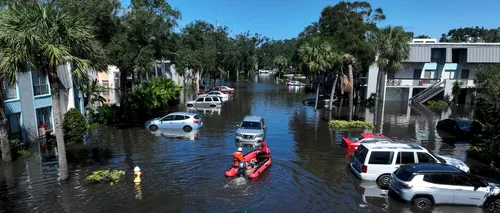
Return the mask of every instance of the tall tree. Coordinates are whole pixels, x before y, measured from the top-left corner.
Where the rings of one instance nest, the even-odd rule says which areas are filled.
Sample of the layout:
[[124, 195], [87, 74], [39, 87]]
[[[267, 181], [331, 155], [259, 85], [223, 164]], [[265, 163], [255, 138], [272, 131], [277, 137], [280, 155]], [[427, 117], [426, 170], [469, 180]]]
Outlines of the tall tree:
[[[119, 21], [116, 32], [112, 37], [109, 43], [106, 47], [107, 53], [107, 57], [110, 63], [116, 66], [120, 69], [120, 84], [121, 96], [120, 105], [124, 111], [124, 116], [128, 116], [128, 96], [130, 87], [137, 83], [135, 80], [138, 74], [145, 73], [153, 70], [157, 60], [161, 60], [165, 58], [173, 58], [175, 50], [175, 37], [173, 33], [173, 29], [177, 24], [177, 20], [180, 16], [180, 12], [174, 9], [166, 1], [132, 0], [130, 5]], [[129, 76], [133, 77], [131, 86], [127, 82]]]
[[348, 68], [349, 84], [350, 82], [351, 88], [350, 86], [348, 93], [349, 91], [349, 121], [353, 120], [352, 119], [353, 109], [353, 103], [354, 91], [352, 87], [352, 85], [354, 81], [353, 72], [353, 68], [355, 64], [355, 59], [352, 55], [348, 54], [344, 54], [342, 57], [342, 61]]
[[289, 61], [285, 56], [281, 55], [275, 57], [273, 63], [274, 61], [274, 68], [277, 68], [279, 71], [279, 76], [277, 77], [281, 77], [282, 75], [288, 67], [289, 65]]
[[419, 35], [413, 38], [426, 39], [430, 39], [431, 37], [427, 35], [424, 34], [420, 34], [422, 35]]
[[55, 3], [50, 1], [46, 3], [39, 2], [32, 4], [20, 3], [9, 6], [9, 9], [0, 13], [0, 62], [0, 71], [12, 77], [19, 73], [31, 70], [48, 76], [52, 97], [52, 105], [55, 135], [56, 135], [59, 157], [60, 180], [66, 180], [68, 176], [66, 153], [61, 122], [60, 99], [59, 86], [60, 82], [57, 69], [60, 65], [70, 62], [75, 65], [72, 74], [73, 79], [83, 81], [88, 80], [87, 70], [99, 57], [98, 47], [92, 32], [91, 27], [83, 17], [68, 13], [59, 9]]
[[440, 42], [472, 42], [470, 43], [482, 42], [495, 43], [500, 42], [500, 28], [487, 29], [483, 27], [475, 26], [477, 27], [469, 27], [454, 29], [449, 30], [447, 34], [442, 34], [442, 37], [440, 38]]
[[11, 151], [8, 134], [7, 127], [7, 117], [5, 112], [4, 111], [5, 90], [8, 89], [9, 85], [13, 83], [14, 80], [15, 82], [15, 76], [5, 76], [2, 70], [0, 70], [0, 125], [0, 147], [1, 151], [2, 159], [5, 162], [9, 162], [12, 160]]
[[298, 50], [298, 55], [301, 61], [301, 68], [306, 69], [312, 74], [316, 77], [316, 90], [315, 111], [317, 108], [317, 106], [321, 81], [318, 80], [318, 77], [322, 75], [328, 69], [332, 68], [332, 67], [338, 59], [339, 55], [335, 51], [332, 46], [332, 45], [328, 40], [321, 37], [315, 36], [300, 46]]

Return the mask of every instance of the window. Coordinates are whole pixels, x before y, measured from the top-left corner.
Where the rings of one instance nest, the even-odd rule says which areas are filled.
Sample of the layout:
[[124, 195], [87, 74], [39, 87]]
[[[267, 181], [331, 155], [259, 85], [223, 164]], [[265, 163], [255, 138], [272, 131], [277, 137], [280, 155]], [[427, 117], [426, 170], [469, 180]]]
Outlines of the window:
[[394, 152], [378, 151], [373, 151], [371, 154], [369, 161], [369, 164], [378, 164], [387, 165], [392, 163], [393, 156]]
[[195, 119], [200, 119], [200, 116], [199, 115], [195, 115], [194, 118]]
[[453, 175], [453, 180], [455, 185], [464, 186], [473, 186], [473, 185], [470, 181], [468, 177], [463, 175]]
[[52, 130], [52, 124], [51, 107], [43, 107], [45, 108], [40, 108], [36, 109], [37, 122], [39, 126], [41, 125], [45, 125], [45, 130], [47, 131]]
[[161, 120], [164, 121], [169, 121], [174, 120], [174, 115], [170, 115], [165, 117]]
[[240, 127], [246, 129], [261, 129], [261, 125], [260, 122], [253, 122], [247, 121], [243, 121]]
[[352, 137], [349, 139], [353, 142], [356, 142], [364, 138], [363, 136], [359, 135], [360, 136]]
[[13, 99], [17, 99], [18, 98], [17, 96], [17, 92], [16, 85], [12, 85], [4, 84], [3, 83], [4, 89], [5, 94], [4, 94], [6, 99], [5, 100]]
[[13, 114], [7, 115], [7, 119], [8, 121], [7, 126], [8, 136], [10, 140], [14, 139], [18, 139], [21, 140], [22, 136], [20, 121], [20, 113], [15, 113], [17, 114]]
[[469, 77], [469, 70], [467, 69], [462, 69], [461, 74], [461, 79], [468, 79]]
[[49, 94], [49, 87], [48, 80], [46, 75], [43, 75], [35, 71], [32, 71], [32, 79], [33, 83], [34, 93], [35, 96]]
[[368, 152], [369, 150], [364, 146], [359, 146], [356, 150], [354, 154], [355, 157], [362, 163], [364, 163]]
[[220, 97], [213, 97], [211, 98], [215, 101], [220, 101], [219, 98]]
[[108, 87], [109, 89], [109, 81], [107, 80], [102, 80], [102, 83], [101, 83], [103, 87], [107, 89]]
[[203, 102], [204, 100], [204, 98], [199, 98], [195, 101], [198, 102]]
[[184, 120], [188, 118], [183, 115], [175, 115], [174, 120]]
[[413, 174], [410, 172], [404, 169], [400, 169], [402, 168], [399, 169], [395, 172], [395, 176], [399, 179], [403, 181], [411, 181], [413, 178]]
[[451, 175], [449, 174], [428, 174], [430, 175], [425, 175], [423, 180], [427, 182], [437, 184], [452, 185], [451, 179]]
[[406, 164], [415, 163], [414, 152], [399, 152], [398, 155], [396, 162], [396, 164]]
[[430, 154], [422, 152], [417, 152], [418, 163], [437, 163], [437, 162]]

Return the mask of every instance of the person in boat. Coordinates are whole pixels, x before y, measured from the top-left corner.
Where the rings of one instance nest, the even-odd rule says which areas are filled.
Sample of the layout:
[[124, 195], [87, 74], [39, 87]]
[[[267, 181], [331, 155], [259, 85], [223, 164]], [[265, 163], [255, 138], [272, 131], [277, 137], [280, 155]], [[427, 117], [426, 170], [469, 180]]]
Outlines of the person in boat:
[[268, 148], [266, 141], [262, 142], [260, 151], [258, 152], [256, 157], [258, 162], [261, 162], [265, 160], [269, 159], [270, 155], [270, 151], [269, 146]]
[[244, 159], [244, 155], [243, 157], [242, 150], [243, 150], [242, 147], [238, 147], [237, 151], [233, 153], [233, 165], [234, 167], [238, 167], [240, 163], [241, 162], [245, 162]]

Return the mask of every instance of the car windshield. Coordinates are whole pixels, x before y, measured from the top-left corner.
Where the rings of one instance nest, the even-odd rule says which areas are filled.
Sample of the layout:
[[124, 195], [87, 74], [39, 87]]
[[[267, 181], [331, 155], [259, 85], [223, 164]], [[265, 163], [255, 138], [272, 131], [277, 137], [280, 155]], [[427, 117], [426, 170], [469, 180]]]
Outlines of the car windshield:
[[437, 159], [442, 163], [446, 163], [446, 160], [430, 152], [428, 153], [433, 156], [433, 157]]
[[470, 128], [470, 122], [468, 121], [461, 120], [457, 120], [456, 122], [458, 125], [460, 129], [467, 130]]
[[246, 129], [261, 129], [261, 127], [260, 122], [243, 121], [240, 126], [241, 128]]
[[360, 135], [358, 136], [349, 138], [352, 142], [356, 142], [363, 139], [364, 137]]

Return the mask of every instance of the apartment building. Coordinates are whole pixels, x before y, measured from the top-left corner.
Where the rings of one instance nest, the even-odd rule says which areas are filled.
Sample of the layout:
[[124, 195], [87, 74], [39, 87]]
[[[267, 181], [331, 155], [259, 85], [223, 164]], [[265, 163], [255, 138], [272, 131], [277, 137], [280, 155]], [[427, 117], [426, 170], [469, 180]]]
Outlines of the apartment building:
[[[462, 91], [458, 99], [460, 103], [474, 103], [475, 99], [475, 87], [474, 82], [476, 70], [483, 64], [500, 64], [500, 43], [441, 43], [434, 39], [414, 39], [411, 44], [410, 56], [404, 63], [403, 69], [395, 73], [393, 77], [385, 78], [381, 85], [383, 87], [381, 95], [382, 99], [386, 101], [407, 101], [410, 103], [423, 103], [433, 98], [452, 98], [451, 90], [456, 80], [462, 82]], [[376, 83], [377, 75], [380, 70], [376, 64], [370, 67], [368, 74], [367, 91], [367, 98], [371, 93], [375, 93]]]
[[[53, 123], [52, 102], [50, 85], [47, 76], [34, 71], [18, 74], [15, 85], [6, 86], [5, 92], [4, 109], [8, 122], [8, 133], [10, 139], [19, 139], [24, 142], [33, 141], [39, 137], [38, 127], [43, 124], [47, 131], [53, 131]], [[83, 96], [81, 91], [73, 87], [72, 79], [70, 73], [71, 67], [68, 63], [67, 65], [58, 67], [58, 74], [61, 80], [60, 89], [60, 105], [62, 113], [66, 112], [71, 108], [75, 108], [79, 110], [83, 113]]]
[[108, 66], [108, 68], [106, 72], [98, 72], [96, 76], [97, 79], [99, 84], [104, 87], [104, 91], [100, 94], [105, 100], [105, 104], [119, 104], [119, 98], [120, 76], [119, 69], [115, 66]]

